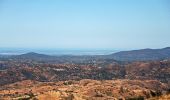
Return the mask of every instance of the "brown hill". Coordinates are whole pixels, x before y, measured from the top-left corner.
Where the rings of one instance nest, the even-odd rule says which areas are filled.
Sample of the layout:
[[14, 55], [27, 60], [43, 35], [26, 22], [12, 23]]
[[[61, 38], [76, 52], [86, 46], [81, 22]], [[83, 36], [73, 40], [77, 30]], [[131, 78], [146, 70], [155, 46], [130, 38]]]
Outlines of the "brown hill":
[[112, 62], [103, 67], [103, 63], [94, 65], [95, 64], [47, 64], [30, 61], [31, 62], [20, 62], [12, 61], [4, 62], [0, 62], [0, 66], [2, 66], [2, 68], [0, 71], [0, 77], [1, 77], [0, 81], [0, 85], [3, 85], [16, 82], [18, 81], [27, 80], [32, 80], [44, 82], [52, 82], [70, 80], [92, 79], [99, 80], [123, 79], [127, 79], [148, 80], [158, 80], [165, 83], [169, 83], [170, 86], [170, 60], [164, 60], [162, 61], [158, 61], [138, 62], [134, 62], [121, 65], [121, 64], [112, 63]]
[[167, 85], [158, 81], [154, 80], [147, 80], [143, 81], [137, 80], [109, 80], [101, 81], [86, 79], [83, 80], [77, 81], [71, 81], [73, 80], [68, 81], [54, 82], [39, 82], [27, 80], [20, 82], [14, 83], [9, 85], [5, 85], [4, 87], [0, 89], [0, 98], [3, 100], [3, 99], [7, 100], [16, 99], [22, 99], [43, 100], [109, 100], [121, 100], [127, 99], [126, 100], [136, 99], [143, 100], [143, 99], [158, 96], [167, 91]]

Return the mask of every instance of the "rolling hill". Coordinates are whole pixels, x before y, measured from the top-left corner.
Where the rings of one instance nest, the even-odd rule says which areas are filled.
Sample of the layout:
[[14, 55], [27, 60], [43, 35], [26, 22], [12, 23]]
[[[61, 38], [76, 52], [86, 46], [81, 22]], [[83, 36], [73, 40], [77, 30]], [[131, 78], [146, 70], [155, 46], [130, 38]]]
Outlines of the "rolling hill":
[[156, 60], [169, 59], [170, 57], [170, 47], [165, 47], [167, 48], [159, 49], [143, 49], [139, 50], [125, 51], [118, 52], [110, 55], [109, 56], [116, 60], [121, 61], [143, 61], [152, 60]]

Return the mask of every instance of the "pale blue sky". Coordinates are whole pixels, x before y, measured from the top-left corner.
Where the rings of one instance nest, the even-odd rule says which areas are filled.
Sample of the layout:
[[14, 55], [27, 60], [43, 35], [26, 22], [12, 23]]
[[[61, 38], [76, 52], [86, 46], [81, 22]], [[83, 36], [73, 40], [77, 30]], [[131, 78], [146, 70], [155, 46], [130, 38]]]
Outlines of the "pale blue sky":
[[170, 46], [170, 0], [0, 0], [0, 47], [9, 47], [32, 48], [67, 48], [75, 49], [73, 48], [96, 49], [115, 49], [148, 48], [160, 48]]

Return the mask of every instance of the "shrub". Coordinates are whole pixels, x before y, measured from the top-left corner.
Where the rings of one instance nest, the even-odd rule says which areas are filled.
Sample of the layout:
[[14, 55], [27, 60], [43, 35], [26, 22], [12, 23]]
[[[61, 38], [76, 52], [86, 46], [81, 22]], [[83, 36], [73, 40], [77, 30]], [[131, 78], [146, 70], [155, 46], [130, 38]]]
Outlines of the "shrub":
[[139, 96], [139, 97], [128, 98], [125, 100], [144, 100], [144, 97], [143, 96]]

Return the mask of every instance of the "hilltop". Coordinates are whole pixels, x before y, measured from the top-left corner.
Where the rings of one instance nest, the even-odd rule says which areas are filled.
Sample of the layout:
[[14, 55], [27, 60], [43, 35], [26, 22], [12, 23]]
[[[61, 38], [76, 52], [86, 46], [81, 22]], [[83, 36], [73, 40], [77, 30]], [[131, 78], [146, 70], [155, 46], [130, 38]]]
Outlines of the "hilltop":
[[170, 58], [170, 47], [165, 47], [167, 48], [159, 49], [143, 49], [139, 50], [125, 51], [118, 52], [111, 55], [109, 55], [115, 59], [115, 60], [124, 61], [142, 61], [155, 60], [159, 60], [166, 59]]

